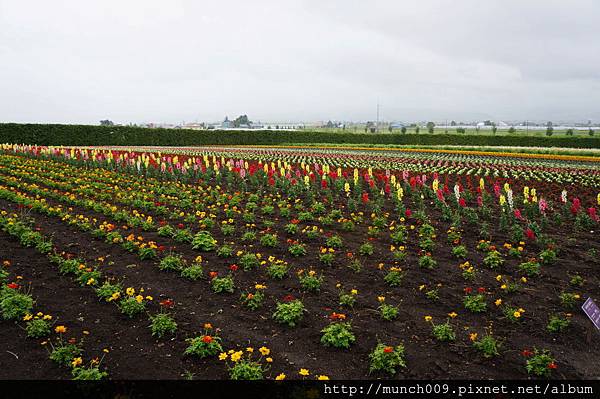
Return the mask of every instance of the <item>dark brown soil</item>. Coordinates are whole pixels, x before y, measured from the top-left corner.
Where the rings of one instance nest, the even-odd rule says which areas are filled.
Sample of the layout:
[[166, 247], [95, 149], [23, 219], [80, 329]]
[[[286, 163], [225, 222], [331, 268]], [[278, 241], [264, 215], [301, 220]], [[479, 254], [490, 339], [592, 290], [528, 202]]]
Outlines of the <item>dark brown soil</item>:
[[[319, 263], [316, 255], [323, 240], [306, 241], [308, 257], [291, 258], [284, 244], [274, 249], [233, 244], [235, 250], [246, 249], [288, 260], [294, 267], [290, 276], [280, 282], [269, 280], [263, 272], [235, 272], [237, 291], [233, 294], [214, 294], [206, 281], [190, 282], [173, 273], [159, 271], [154, 261], [140, 261], [137, 256], [66, 225], [58, 219], [31, 213], [42, 233], [53, 236], [56, 247], [91, 261], [102, 255], [106, 260], [101, 269], [105, 276], [114, 276], [126, 286], [142, 287], [156, 299], [173, 298], [176, 304], [172, 312], [180, 330], [172, 339], [156, 339], [151, 336], [146, 316], [129, 320], [113, 305], [99, 301], [90, 287], [80, 287], [68, 277], [59, 276], [55, 267], [32, 249], [24, 249], [5, 234], [0, 235], [2, 258], [12, 261], [10, 271], [23, 276], [25, 282], [31, 283], [37, 309], [53, 315], [71, 330], [68, 335], [80, 338], [84, 329], [91, 333], [84, 340], [85, 358], [102, 356], [102, 348], [111, 349], [102, 362], [113, 379], [179, 379], [187, 371], [199, 379], [227, 379], [226, 365], [214, 358], [201, 360], [184, 357], [185, 338], [200, 334], [203, 323], [208, 322], [219, 328], [226, 349], [267, 346], [272, 349], [273, 364], [270, 377], [285, 371], [289, 378], [297, 378], [300, 367], [335, 378], [352, 379], [382, 377], [386, 375], [368, 373], [368, 356], [378, 341], [394, 345], [402, 342], [406, 349], [407, 368], [400, 371], [395, 378], [478, 378], [493, 379], [528, 378], [520, 351], [535, 347], [549, 349], [557, 360], [558, 368], [553, 375], [558, 378], [592, 378], [600, 376], [600, 335], [594, 335], [591, 343], [586, 343], [586, 333], [592, 324], [580, 310], [574, 310], [570, 328], [562, 334], [551, 334], [545, 330], [549, 315], [563, 311], [557, 294], [567, 288], [568, 274], [577, 273], [586, 279], [581, 296], [600, 298], [599, 263], [585, 256], [589, 246], [600, 247], [593, 233], [584, 234], [571, 241], [561, 238], [559, 230], [550, 233], [557, 238], [561, 252], [555, 265], [544, 267], [543, 274], [508, 299], [511, 303], [526, 309], [525, 320], [518, 324], [507, 321], [493, 304], [495, 298], [502, 297], [497, 285], [489, 286], [497, 273], [481, 267], [475, 282], [466, 284], [445, 240], [446, 223], [436, 224], [439, 236], [435, 257], [439, 266], [433, 271], [418, 268], [416, 254], [410, 255], [404, 268], [407, 272], [402, 287], [390, 288], [383, 281], [384, 272], [377, 269], [378, 262], [389, 261], [388, 240], [375, 240], [375, 255], [362, 258], [364, 269], [359, 274], [349, 270], [344, 255], [339, 253], [333, 266], [328, 268]], [[3, 321], [0, 336], [1, 345], [19, 356], [18, 360], [9, 353], [0, 353], [0, 378], [68, 378], [70, 374], [47, 360], [47, 351], [35, 340], [27, 339], [23, 330], [11, 322]], [[348, 350], [324, 348], [320, 343], [320, 330], [329, 324], [327, 317], [333, 311], [347, 313], [358, 341]], [[297, 328], [282, 327], [270, 318], [276, 302], [289, 294], [302, 299], [309, 312]], [[503, 340], [501, 355], [493, 360], [484, 359], [470, 344], [468, 333], [472, 331], [482, 334], [491, 324], [494, 336]], [[430, 315], [439, 323], [452, 310], [460, 315], [452, 321], [458, 337], [454, 344], [436, 342], [422, 316]], [[462, 307], [463, 287], [486, 287], [489, 311], [481, 315], [471, 313]], [[310, 266], [322, 272], [325, 278], [320, 294], [307, 294], [302, 292], [293, 271]], [[267, 284], [266, 299], [262, 309], [251, 311], [240, 307], [239, 294], [258, 282]], [[377, 295], [385, 295], [387, 303], [400, 305], [400, 317], [394, 322], [381, 321], [377, 309]], [[356, 288], [360, 293], [353, 311], [341, 309], [338, 303], [338, 281], [347, 289]], [[134, 231], [147, 239], [170, 246], [190, 260], [199, 252], [149, 232]], [[336, 232], [344, 239], [345, 251], [355, 252], [366, 236], [366, 226], [360, 226], [355, 233]], [[478, 240], [476, 231], [466, 231], [463, 240], [470, 252], [469, 260], [476, 265], [481, 265], [482, 255], [474, 249]], [[231, 262], [203, 252], [206, 272], [214, 270], [224, 274]], [[431, 302], [417, 289], [422, 283], [430, 287], [440, 283], [440, 301]], [[501, 274], [517, 277], [518, 260], [510, 259]], [[274, 218], [281, 243], [289, 237], [283, 232], [283, 221]], [[15, 204], [0, 200], [0, 208], [16, 210]], [[213, 234], [220, 244], [228, 240], [216, 229]], [[493, 233], [495, 244], [502, 245], [505, 236]], [[74, 212], [105, 218], [82, 209]], [[148, 311], [155, 314], [159, 307], [154, 303]], [[408, 248], [416, 248], [416, 240], [413, 236]], [[526, 249], [533, 254], [539, 249], [532, 247]]]

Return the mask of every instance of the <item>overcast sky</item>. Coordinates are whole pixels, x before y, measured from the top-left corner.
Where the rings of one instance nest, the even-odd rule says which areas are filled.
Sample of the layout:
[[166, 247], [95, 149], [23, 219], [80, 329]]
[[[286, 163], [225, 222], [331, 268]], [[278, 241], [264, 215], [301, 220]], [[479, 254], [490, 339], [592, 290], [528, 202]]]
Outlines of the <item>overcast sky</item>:
[[251, 120], [273, 121], [374, 120], [379, 100], [382, 120], [522, 120], [600, 120], [600, 0], [529, 0], [365, 1], [335, 0], [293, 1], [282, 0], [192, 1], [117, 0], [59, 1], [0, 0], [0, 122], [42, 122], [95, 123], [106, 118], [120, 123], [214, 121], [247, 113]]

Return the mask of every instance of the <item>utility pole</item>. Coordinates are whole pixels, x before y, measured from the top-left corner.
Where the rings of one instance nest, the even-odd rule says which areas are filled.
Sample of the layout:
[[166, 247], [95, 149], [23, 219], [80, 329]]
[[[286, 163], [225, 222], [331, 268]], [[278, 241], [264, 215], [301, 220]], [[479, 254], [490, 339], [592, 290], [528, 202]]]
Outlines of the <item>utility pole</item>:
[[380, 109], [379, 104], [379, 100], [377, 100], [377, 108], [376, 125], [376, 132], [379, 132], [379, 113]]

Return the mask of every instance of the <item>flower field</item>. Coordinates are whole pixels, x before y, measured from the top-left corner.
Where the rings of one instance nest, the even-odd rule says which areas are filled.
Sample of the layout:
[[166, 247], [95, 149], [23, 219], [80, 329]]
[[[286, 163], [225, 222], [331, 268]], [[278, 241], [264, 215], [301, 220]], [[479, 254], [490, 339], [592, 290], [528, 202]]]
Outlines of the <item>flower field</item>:
[[480, 378], [503, 379], [547, 378], [576, 379], [600, 377], [600, 344], [581, 306], [588, 297], [600, 300], [600, 214], [600, 160], [596, 158], [432, 150], [392, 150], [284, 147], [49, 147], [0, 144], [0, 291], [1, 341], [12, 356], [0, 357], [0, 367], [9, 378], [86, 379], [249, 379]]

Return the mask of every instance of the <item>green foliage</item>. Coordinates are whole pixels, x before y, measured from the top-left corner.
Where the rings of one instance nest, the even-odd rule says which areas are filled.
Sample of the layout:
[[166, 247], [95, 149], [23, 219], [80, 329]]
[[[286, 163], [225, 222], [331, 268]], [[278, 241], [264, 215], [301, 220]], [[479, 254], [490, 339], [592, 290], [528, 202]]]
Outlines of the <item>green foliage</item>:
[[549, 320], [547, 327], [548, 332], [557, 333], [561, 332], [565, 329], [570, 325], [570, 320], [566, 318], [564, 318], [559, 315], [552, 315]]
[[228, 275], [224, 277], [216, 277], [211, 280], [211, 289], [216, 293], [233, 293], [235, 286], [233, 278], [231, 275]]
[[448, 322], [441, 324], [433, 324], [432, 332], [435, 338], [439, 341], [445, 342], [446, 341], [453, 341], [457, 338], [452, 326]]
[[51, 360], [63, 366], [70, 366], [73, 359], [81, 355], [81, 349], [78, 345], [72, 344], [63, 344], [61, 341], [57, 346], [53, 347], [49, 357]]
[[276, 310], [273, 314], [273, 319], [278, 322], [282, 324], [286, 324], [290, 327], [294, 327], [302, 319], [305, 308], [301, 300], [293, 300], [288, 302], [278, 302], [276, 306]]
[[487, 303], [483, 294], [472, 294], [464, 296], [463, 303], [465, 308], [473, 312], [478, 313], [486, 311], [487, 307]]
[[379, 309], [381, 318], [388, 321], [392, 321], [398, 317], [399, 311], [398, 307], [384, 303], [379, 306]]
[[355, 342], [356, 338], [353, 334], [351, 324], [346, 322], [335, 322], [337, 323], [332, 323], [321, 331], [323, 334], [321, 338], [321, 342], [326, 346], [332, 346], [338, 348], [349, 348], [351, 344]]
[[168, 334], [174, 334], [177, 329], [177, 324], [169, 314], [165, 313], [160, 313], [149, 317], [150, 323], [151, 321], [150, 327], [152, 332], [152, 336], [156, 336], [160, 338]]
[[188, 346], [184, 352], [185, 355], [189, 355], [196, 356], [203, 358], [211, 356], [214, 356], [223, 351], [221, 344], [221, 338], [217, 336], [204, 335], [186, 339]]
[[37, 318], [27, 321], [25, 330], [26, 330], [27, 337], [32, 338], [38, 338], [47, 337], [51, 332], [50, 324], [48, 321], [41, 318]]
[[499, 355], [499, 350], [500, 344], [491, 334], [487, 334], [480, 339], [473, 342], [473, 346], [479, 351], [482, 352], [485, 358], [490, 358]]
[[208, 231], [199, 231], [194, 237], [192, 241], [192, 248], [198, 250], [205, 252], [211, 251], [215, 249], [217, 242]]
[[548, 350], [539, 350], [535, 347], [533, 354], [526, 362], [526, 369], [529, 374], [534, 374], [538, 376], [549, 377], [552, 371], [551, 365], [556, 364], [554, 359]]
[[73, 380], [88, 380], [86, 381], [95, 380], [100, 380], [108, 376], [108, 373], [104, 371], [100, 371], [99, 366], [91, 366], [89, 367], [76, 367], [72, 369]]
[[384, 371], [392, 376], [396, 374], [396, 369], [399, 367], [406, 367], [404, 356], [404, 345], [399, 345], [395, 347], [389, 346], [382, 343], [378, 343], [374, 350], [369, 354], [370, 363], [369, 372], [378, 371]]
[[159, 264], [159, 269], [165, 271], [178, 271], [182, 269], [184, 265], [184, 262], [181, 255], [168, 255], [161, 260]]
[[131, 318], [145, 310], [145, 300], [139, 301], [135, 299], [137, 298], [131, 297], [126, 297], [120, 301], [118, 305], [121, 310], [121, 312]]
[[200, 279], [203, 275], [203, 269], [201, 264], [196, 263], [184, 268], [183, 268], [181, 272], [181, 276], [190, 280], [194, 281]]
[[2, 316], [5, 320], [19, 320], [28, 313], [30, 313], [34, 303], [33, 298], [29, 295], [18, 292], [18, 291], [5, 288], [0, 297], [0, 309]]

